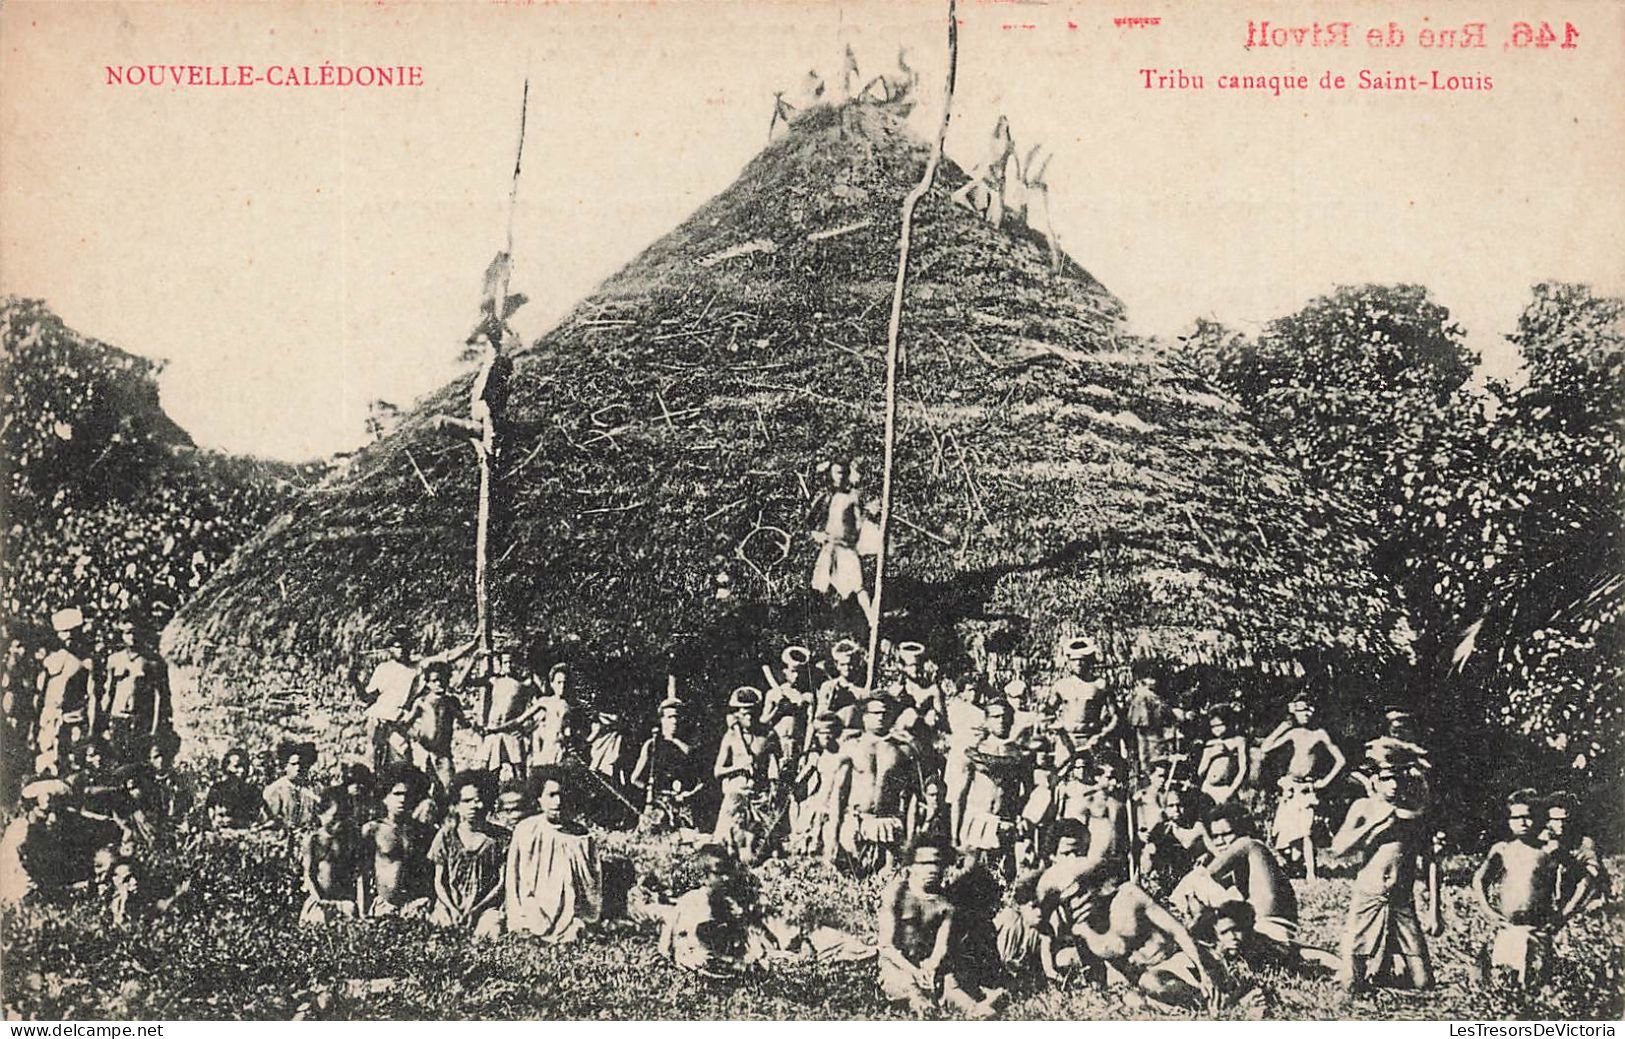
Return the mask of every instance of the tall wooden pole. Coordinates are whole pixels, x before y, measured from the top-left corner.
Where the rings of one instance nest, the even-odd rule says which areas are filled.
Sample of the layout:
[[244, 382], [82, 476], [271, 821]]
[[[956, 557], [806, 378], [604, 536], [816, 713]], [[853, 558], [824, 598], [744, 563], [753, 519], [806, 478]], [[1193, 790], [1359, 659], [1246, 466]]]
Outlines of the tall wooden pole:
[[[489, 595], [490, 524], [494, 476], [493, 468], [498, 432], [495, 427], [498, 417], [487, 408], [483, 418], [480, 438], [474, 445], [479, 467], [478, 507], [476, 525], [475, 580], [477, 643], [489, 670], [492, 647], [492, 618]], [[528, 75], [523, 86], [516, 155], [510, 188], [509, 208], [503, 264], [493, 302], [491, 345], [493, 355], [488, 363], [493, 363], [502, 354], [506, 332], [507, 304], [513, 260], [515, 215], [528, 108]]]
[[893, 469], [896, 442], [897, 386], [900, 328], [910, 253], [911, 233], [915, 208], [931, 187], [943, 155], [945, 138], [951, 114], [957, 62], [957, 33], [956, 0], [948, 0], [947, 21], [948, 60], [942, 114], [935, 143], [920, 182], [911, 190], [902, 203], [899, 255], [888, 326], [881, 502], [875, 588], [871, 603], [870, 627], [865, 688], [873, 689], [879, 646], [889, 527], [892, 501]]

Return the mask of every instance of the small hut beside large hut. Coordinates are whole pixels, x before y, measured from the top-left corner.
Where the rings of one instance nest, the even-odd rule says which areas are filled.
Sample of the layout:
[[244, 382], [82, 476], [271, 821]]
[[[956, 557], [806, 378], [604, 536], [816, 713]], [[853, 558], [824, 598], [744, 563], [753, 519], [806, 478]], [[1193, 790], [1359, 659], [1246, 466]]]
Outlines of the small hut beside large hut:
[[[516, 431], [496, 464], [504, 518], [493, 530], [491, 594], [498, 631], [601, 663], [600, 683], [659, 696], [669, 673], [702, 701], [751, 676], [789, 640], [817, 645], [853, 631], [852, 617], [811, 592], [821, 462], [857, 457], [878, 493], [887, 315], [896, 265], [900, 199], [919, 179], [929, 148], [882, 106], [810, 109], [747, 165], [736, 182], [613, 276], [546, 335], [516, 353], [509, 409]], [[1070, 258], [1053, 274], [1045, 239], [1010, 218], [998, 229], [949, 200], [966, 175], [947, 162], [917, 212], [902, 338], [899, 426], [884, 633], [947, 647], [997, 631], [1032, 657], [1047, 658], [1061, 635], [1089, 633], [1117, 665], [1139, 656], [1206, 673], [1237, 691], [1331, 673], [1366, 682], [1407, 651], [1394, 605], [1374, 579], [1338, 500], [1306, 489], [1252, 434], [1239, 410], [1168, 353], [1123, 329], [1121, 304]], [[468, 447], [435, 427], [434, 416], [466, 409], [471, 374], [422, 399], [400, 424], [244, 546], [183, 609], [165, 633], [164, 650], [218, 717], [305, 722], [316, 733], [354, 712], [342, 679], [403, 627], [439, 649], [472, 634], [475, 474]]]

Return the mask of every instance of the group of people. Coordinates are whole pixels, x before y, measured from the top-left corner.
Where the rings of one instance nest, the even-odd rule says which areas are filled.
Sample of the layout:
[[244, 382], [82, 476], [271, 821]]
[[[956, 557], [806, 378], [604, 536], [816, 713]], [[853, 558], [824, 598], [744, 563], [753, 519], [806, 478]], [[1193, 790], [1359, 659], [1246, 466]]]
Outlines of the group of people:
[[[632, 738], [616, 701], [583, 702], [566, 662], [536, 661], [501, 647], [486, 656], [467, 644], [416, 659], [402, 637], [355, 687], [370, 735], [324, 784], [315, 779], [316, 745], [287, 740], [276, 749], [276, 778], [255, 784], [250, 754], [233, 748], [204, 797], [171, 767], [176, 746], [155, 661], [135, 639], [101, 662], [84, 655], [76, 640], [84, 618], [67, 609], [52, 618], [62, 644], [41, 669], [34, 778], [0, 847], [3, 889], [49, 899], [89, 892], [119, 920], [163, 908], [186, 891], [143, 888], [146, 862], [162, 855], [177, 827], [274, 836], [300, 864], [302, 925], [400, 914], [486, 938], [513, 931], [554, 943], [583, 939], [622, 917], [658, 929], [660, 950], [681, 967], [714, 976], [784, 956], [874, 960], [880, 992], [895, 1002], [990, 1017], [1010, 992], [1069, 979], [1119, 988], [1130, 1002], [1189, 1009], [1262, 1008], [1270, 997], [1260, 969], [1339, 975], [1346, 985], [1433, 983], [1425, 935], [1441, 928], [1428, 755], [1409, 713], [1396, 707], [1355, 768], [1303, 699], [1254, 747], [1229, 704], [1192, 715], [1165, 702], [1147, 670], [1130, 685], [1110, 681], [1099, 647], [1085, 637], [1064, 640], [1054, 674], [1035, 682], [1020, 659], [989, 652], [975, 675], [949, 676], [917, 641], [886, 645], [873, 682], [858, 644], [838, 640], [816, 665], [808, 647], [787, 646], [760, 684], [733, 689], [719, 724], [669, 686], [647, 739]], [[1552, 936], [1568, 918], [1607, 899], [1607, 879], [1593, 847], [1568, 828], [1571, 801], [1521, 790], [1509, 803], [1510, 839], [1491, 848], [1473, 888], [1501, 930], [1483, 954], [1486, 976], [1531, 985], [1549, 971]], [[799, 857], [852, 876], [884, 878], [875, 936], [797, 927], [761, 900], [752, 869], [771, 856]], [[594, 833], [607, 826], [678, 832], [704, 873], [687, 892], [603, 862]], [[1294, 876], [1313, 876], [1319, 858], [1355, 870], [1342, 949], [1333, 952], [1300, 941]], [[1362, 790], [1328, 840], [1322, 791], [1344, 774]], [[1266, 803], [1257, 763], [1286, 756], [1271, 823], [1257, 833], [1252, 819]]]

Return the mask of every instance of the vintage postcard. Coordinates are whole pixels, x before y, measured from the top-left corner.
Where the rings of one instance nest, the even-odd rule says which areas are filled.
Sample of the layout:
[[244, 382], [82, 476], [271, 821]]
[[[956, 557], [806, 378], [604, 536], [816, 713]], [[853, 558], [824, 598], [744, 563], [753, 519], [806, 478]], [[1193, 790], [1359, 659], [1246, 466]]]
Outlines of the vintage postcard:
[[0, 7], [0, 325], [4, 343], [0, 571], [0, 999], [8, 1021], [679, 1019], [1547, 1020], [1602, 1037], [1620, 1020], [1625, 428], [1625, 4], [1595, 0], [572, 2], [6, 3]]

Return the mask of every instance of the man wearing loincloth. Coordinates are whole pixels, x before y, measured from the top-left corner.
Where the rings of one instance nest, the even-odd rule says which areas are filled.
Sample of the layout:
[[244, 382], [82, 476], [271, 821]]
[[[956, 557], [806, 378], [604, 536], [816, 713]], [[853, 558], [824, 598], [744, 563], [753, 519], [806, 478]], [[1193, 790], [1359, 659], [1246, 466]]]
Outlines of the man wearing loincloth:
[[912, 762], [900, 746], [888, 737], [891, 703], [878, 696], [863, 703], [863, 732], [849, 741], [843, 749], [833, 794], [832, 811], [839, 820], [837, 847], [851, 870], [861, 876], [870, 874], [895, 861], [920, 792]]

